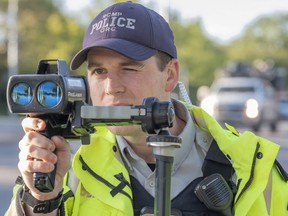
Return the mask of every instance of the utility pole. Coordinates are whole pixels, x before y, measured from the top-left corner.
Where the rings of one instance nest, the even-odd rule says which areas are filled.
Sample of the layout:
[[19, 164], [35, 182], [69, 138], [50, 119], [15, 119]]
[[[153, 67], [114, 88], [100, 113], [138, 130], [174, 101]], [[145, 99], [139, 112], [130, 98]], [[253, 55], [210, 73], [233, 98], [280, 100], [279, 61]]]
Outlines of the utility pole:
[[18, 28], [17, 24], [18, 4], [18, 0], [9, 0], [8, 3], [8, 7], [7, 11], [8, 17], [7, 16], [8, 36], [7, 56], [8, 73], [8, 77], [18, 74]]

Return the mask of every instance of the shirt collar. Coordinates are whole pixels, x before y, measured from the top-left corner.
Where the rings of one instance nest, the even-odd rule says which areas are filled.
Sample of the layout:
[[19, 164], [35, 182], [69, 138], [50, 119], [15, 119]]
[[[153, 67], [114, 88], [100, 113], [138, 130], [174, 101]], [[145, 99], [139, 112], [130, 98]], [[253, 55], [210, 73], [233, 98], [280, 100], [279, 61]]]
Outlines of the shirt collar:
[[[179, 136], [182, 140], [181, 148], [179, 148], [175, 149], [174, 156], [173, 170], [172, 172], [178, 168], [182, 163], [185, 159], [189, 153], [192, 147], [192, 142], [194, 142], [195, 138], [195, 127], [194, 125], [190, 114], [186, 107], [180, 102], [176, 100], [172, 100], [173, 106], [174, 106], [175, 114], [178, 118], [182, 119], [186, 124]], [[128, 144], [124, 138], [120, 136], [116, 136], [117, 141], [121, 154], [123, 160], [125, 164], [131, 170], [129, 171], [133, 171], [133, 168], [126, 155], [127, 154], [129, 154], [131, 158], [135, 160], [139, 160], [140, 158], [133, 150]]]

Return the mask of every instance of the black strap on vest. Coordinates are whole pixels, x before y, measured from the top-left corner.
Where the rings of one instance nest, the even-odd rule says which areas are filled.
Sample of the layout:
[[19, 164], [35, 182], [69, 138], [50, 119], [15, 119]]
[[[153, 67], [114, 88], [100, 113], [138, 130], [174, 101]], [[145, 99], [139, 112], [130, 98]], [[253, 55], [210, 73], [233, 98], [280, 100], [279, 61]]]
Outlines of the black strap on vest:
[[202, 168], [203, 176], [206, 177], [212, 175], [210, 174], [218, 173], [222, 175], [227, 182], [229, 181], [234, 172], [234, 170], [231, 163], [228, 159], [219, 148], [218, 145], [215, 140], [213, 140], [205, 158]]
[[[200, 177], [191, 182], [186, 188], [171, 201], [171, 213], [176, 210], [181, 212], [183, 216], [197, 216], [201, 215], [206, 216], [223, 216], [221, 213], [209, 210], [203, 203], [201, 203], [194, 193], [195, 186], [204, 178]], [[151, 196], [139, 182], [137, 179], [132, 176], [130, 176], [131, 185], [132, 189], [133, 197], [133, 202], [134, 216], [139, 216], [141, 211], [146, 208], [153, 209], [154, 203], [154, 197]]]
[[122, 190], [126, 187], [125, 186], [131, 187], [128, 181], [125, 178], [122, 173], [120, 173], [113, 176], [120, 182], [117, 186], [115, 186], [105, 179], [93, 171], [84, 160], [81, 155], [80, 155], [79, 159], [82, 165], [82, 169], [86, 171], [97, 180], [104, 184], [106, 186], [110, 188], [111, 188], [110, 195], [113, 197], [119, 193], [123, 194], [124, 195], [130, 199], [132, 202], [132, 198], [126, 191]]
[[285, 170], [281, 165], [277, 159], [275, 160], [275, 164], [279, 174], [280, 174], [284, 181], [285, 180], [287, 183], [288, 179], [288, 174]]
[[237, 192], [237, 187], [235, 183], [236, 182], [233, 182], [231, 178], [235, 172], [234, 168], [233, 168], [231, 163], [228, 158], [224, 154], [219, 148], [218, 143], [214, 140], [213, 140], [207, 153], [202, 166], [203, 177], [206, 177], [216, 173], [221, 174], [231, 189], [234, 196]]
[[[234, 172], [232, 165], [225, 155], [221, 152], [215, 140], [213, 140], [205, 158], [202, 167], [203, 177], [200, 177], [194, 180], [179, 194], [171, 202], [171, 208], [177, 209], [181, 211], [183, 216], [194, 216], [198, 215], [213, 216], [219, 216], [223, 214], [210, 210], [198, 199], [194, 193], [194, 190], [197, 184], [206, 177], [212, 174], [217, 173], [221, 174], [230, 186], [231, 177]], [[145, 207], [153, 208], [154, 199], [142, 186], [133, 176], [130, 176], [131, 185], [133, 196], [133, 202], [134, 214], [135, 216], [140, 215], [140, 211]], [[190, 171], [193, 172], [193, 170]]]

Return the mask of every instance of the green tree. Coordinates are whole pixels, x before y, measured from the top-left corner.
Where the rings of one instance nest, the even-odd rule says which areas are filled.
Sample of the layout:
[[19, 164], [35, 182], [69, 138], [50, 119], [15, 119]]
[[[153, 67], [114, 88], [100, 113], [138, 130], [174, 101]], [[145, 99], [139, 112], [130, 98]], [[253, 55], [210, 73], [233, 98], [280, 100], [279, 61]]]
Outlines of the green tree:
[[230, 60], [252, 62], [257, 59], [268, 60], [273, 60], [275, 63], [275, 65], [282, 66], [288, 69], [288, 13], [281, 14], [276, 14], [268, 15], [258, 18], [247, 27], [243, 35], [238, 39], [234, 41], [226, 47], [227, 55]]
[[272, 14], [263, 16], [250, 23], [245, 30], [242, 36], [229, 44], [226, 48], [227, 58], [229, 61], [240, 62], [244, 62], [249, 64], [260, 70], [258, 70], [259, 76], [261, 71], [269, 69], [269, 76], [272, 82], [277, 82], [276, 86], [282, 90], [287, 90], [288, 76], [287, 72], [288, 68], [288, 13], [280, 13], [276, 14]]
[[190, 95], [194, 102], [196, 95], [196, 90], [202, 85], [210, 85], [214, 78], [214, 70], [225, 62], [225, 54], [223, 49], [221, 46], [214, 42], [206, 36], [202, 28], [202, 24], [200, 21], [192, 22], [184, 24], [174, 19], [171, 23], [175, 36], [175, 42], [177, 46], [178, 50], [178, 57], [180, 61], [181, 75], [181, 81], [189, 81], [189, 85]]
[[[84, 28], [83, 26], [79, 25], [75, 18], [65, 16], [53, 2], [49, 0], [22, 0], [18, 2], [18, 19], [17, 24], [18, 30], [19, 66], [18, 64], [19, 73], [35, 73], [39, 60], [44, 59], [51, 59], [60, 58], [69, 61], [75, 53], [75, 51], [81, 47]], [[7, 66], [7, 36], [0, 45], [0, 47], [4, 47], [3, 52], [0, 51], [1, 58], [0, 67], [1, 75], [5, 78], [1, 80], [0, 99], [1, 103], [6, 100]], [[5, 9], [0, 11], [1, 15], [7, 16], [7, 6]], [[7, 5], [7, 1], [2, 0], [0, 5]]]
[[[223, 67], [227, 62], [234, 61], [242, 61], [250, 63], [257, 59], [269, 60], [275, 62], [275, 65], [281, 66], [287, 69], [288, 65], [287, 57], [288, 53], [288, 14], [274, 14], [267, 16], [261, 17], [253, 22], [245, 29], [244, 33], [235, 40], [228, 44], [219, 44], [215, 41], [205, 34], [201, 20], [191, 20], [188, 22], [181, 21], [179, 12], [170, 10], [170, 23], [175, 35], [175, 40], [178, 50], [178, 57], [180, 61], [181, 76], [181, 80], [186, 82], [189, 81], [191, 98], [195, 98], [197, 88], [202, 85], [210, 85], [215, 78], [214, 74], [217, 69]], [[79, 11], [72, 13], [66, 10], [69, 0], [19, 0], [18, 22], [19, 40], [19, 73], [35, 73], [38, 63], [40, 59], [48, 59], [61, 58], [66, 60], [68, 64], [76, 52], [81, 48], [83, 36], [88, 25], [93, 17], [105, 7], [114, 2], [119, 2], [119, 0], [91, 0], [91, 6]], [[0, 89], [0, 103], [6, 100], [5, 96], [7, 77], [7, 25], [6, 21], [8, 0], [0, 0], [0, 70], [1, 74]], [[83, 67], [72, 73], [85, 74], [85, 70]], [[147, 2], [145, 4], [153, 8], [153, 1]]]
[[19, 22], [18, 26], [19, 30], [19, 63], [20, 73], [34, 73], [40, 59], [51, 59], [60, 58], [69, 61], [75, 53], [75, 51], [81, 47], [83, 32], [84, 30], [75, 19], [63, 15], [51, 0], [41, 0], [41, 3], [37, 0], [21, 0], [19, 3]]

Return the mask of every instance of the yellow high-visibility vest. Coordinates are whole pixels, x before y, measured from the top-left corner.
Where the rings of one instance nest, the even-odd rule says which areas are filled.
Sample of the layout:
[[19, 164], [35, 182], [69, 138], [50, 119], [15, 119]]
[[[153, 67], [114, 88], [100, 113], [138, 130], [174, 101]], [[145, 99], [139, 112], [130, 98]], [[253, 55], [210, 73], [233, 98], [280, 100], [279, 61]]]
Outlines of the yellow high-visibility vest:
[[[237, 177], [236, 182], [238, 190], [234, 202], [234, 206], [235, 216], [288, 216], [288, 183], [278, 170], [274, 162], [280, 146], [250, 132], [239, 133], [231, 126], [227, 125], [228, 130], [224, 130], [215, 120], [199, 107], [193, 106], [191, 113], [197, 127], [210, 133], [217, 142], [220, 149], [231, 161]], [[91, 145], [82, 145], [76, 154], [73, 160], [72, 166], [79, 182], [74, 196], [65, 196], [70, 189], [67, 185], [64, 186], [65, 208], [65, 214], [71, 216], [87, 215], [100, 216], [133, 216], [132, 193], [129, 184], [129, 175], [123, 164], [115, 158], [116, 142], [115, 136], [104, 127], [98, 127], [96, 133], [91, 136]], [[15, 205], [12, 203], [7, 213], [15, 211]]]

